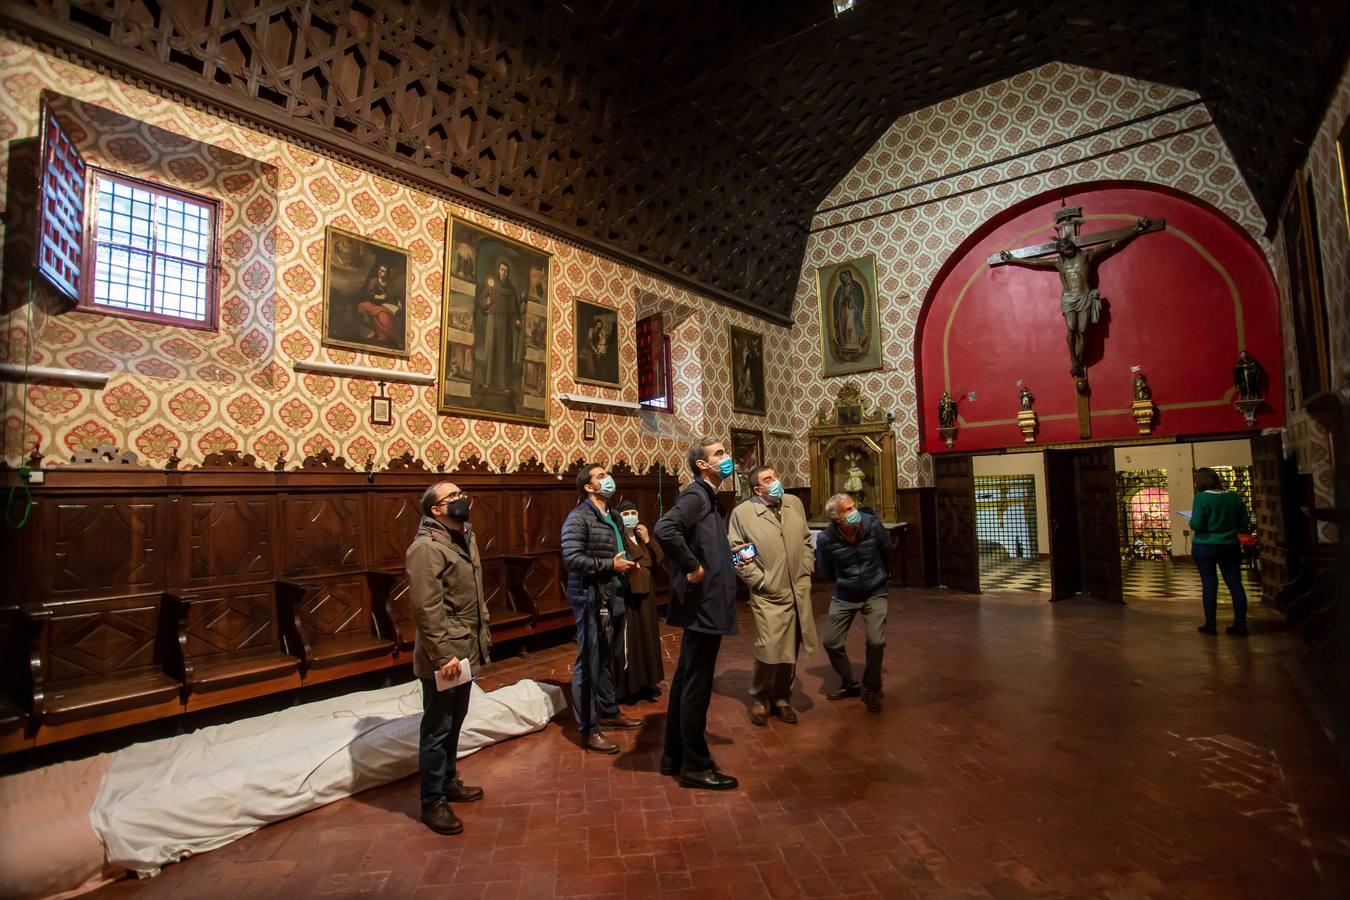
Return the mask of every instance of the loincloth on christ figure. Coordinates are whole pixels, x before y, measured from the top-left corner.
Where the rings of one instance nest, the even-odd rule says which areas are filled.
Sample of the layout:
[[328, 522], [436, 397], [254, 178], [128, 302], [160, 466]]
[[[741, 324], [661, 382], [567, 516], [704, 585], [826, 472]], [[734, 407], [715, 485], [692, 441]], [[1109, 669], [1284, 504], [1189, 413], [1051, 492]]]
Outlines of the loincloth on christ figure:
[[1091, 324], [1099, 321], [1102, 297], [1097, 289], [1093, 289], [1081, 294], [1061, 293], [1061, 310], [1066, 319], [1075, 318], [1083, 312], [1088, 312]]

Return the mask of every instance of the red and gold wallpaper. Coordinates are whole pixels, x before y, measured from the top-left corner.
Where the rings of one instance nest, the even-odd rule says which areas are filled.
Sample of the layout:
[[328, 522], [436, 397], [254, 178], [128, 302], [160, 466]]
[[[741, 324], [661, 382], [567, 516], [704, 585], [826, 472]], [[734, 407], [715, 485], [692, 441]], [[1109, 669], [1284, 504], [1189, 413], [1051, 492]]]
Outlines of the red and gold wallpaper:
[[[348, 166], [8, 40], [0, 44], [0, 132], [6, 143], [36, 135], [41, 90], [52, 90], [90, 162], [221, 200], [221, 313], [218, 333], [205, 332], [79, 311], [47, 317], [31, 303], [2, 319], [4, 360], [110, 372], [104, 390], [56, 385], [5, 385], [5, 459], [14, 465], [37, 444], [50, 462], [67, 460], [74, 450], [106, 441], [160, 465], [174, 452], [189, 466], [210, 452], [233, 447], [270, 464], [283, 456], [292, 467], [306, 454], [327, 447], [356, 467], [410, 452], [434, 465], [477, 455], [500, 469], [513, 469], [533, 457], [558, 469], [581, 457], [624, 460], [641, 472], [657, 461], [678, 472], [688, 443], [704, 433], [724, 435], [732, 428], [779, 429], [786, 421], [791, 391], [769, 392], [767, 417], [732, 414], [726, 329], [733, 324], [765, 335], [766, 384], [790, 385], [789, 332], [630, 267]], [[294, 372], [295, 360], [319, 360], [430, 374], [437, 370], [446, 217], [457, 215], [552, 253], [551, 427], [543, 428], [436, 414], [435, 388], [391, 383], [394, 425], [369, 425], [371, 381]], [[409, 256], [409, 359], [320, 347], [325, 235], [328, 224], [406, 249]], [[619, 307], [622, 338], [620, 390], [584, 386], [583, 393], [637, 400], [633, 328], [638, 312], [670, 311], [676, 412], [629, 414], [595, 407], [597, 442], [581, 440], [586, 409], [563, 404], [555, 395], [572, 390], [574, 296]]]

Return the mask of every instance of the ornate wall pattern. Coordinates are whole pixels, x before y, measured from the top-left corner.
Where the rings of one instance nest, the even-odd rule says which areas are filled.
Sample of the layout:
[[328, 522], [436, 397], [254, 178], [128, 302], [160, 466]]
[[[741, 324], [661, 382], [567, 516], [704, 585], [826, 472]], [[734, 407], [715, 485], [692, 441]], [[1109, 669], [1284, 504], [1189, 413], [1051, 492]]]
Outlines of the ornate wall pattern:
[[[789, 408], [785, 394], [770, 395], [768, 417], [732, 415], [726, 366], [726, 329], [732, 324], [765, 334], [767, 383], [791, 382], [789, 331], [725, 307], [650, 275], [361, 171], [6, 40], [1, 40], [0, 134], [6, 142], [36, 134], [39, 92], [45, 88], [135, 119], [184, 140], [200, 141], [212, 159], [245, 157], [276, 183], [226, 203], [222, 323], [218, 336], [83, 312], [34, 319], [33, 363], [108, 370], [113, 375], [103, 391], [43, 385], [28, 388], [26, 410], [19, 384], [5, 384], [5, 459], [15, 465], [37, 442], [50, 461], [103, 440], [136, 451], [150, 463], [161, 463], [174, 452], [189, 466], [213, 451], [235, 449], [295, 465], [305, 455], [327, 447], [357, 466], [411, 452], [435, 465], [478, 455], [500, 469], [512, 469], [533, 457], [559, 470], [581, 456], [623, 460], [642, 472], [657, 461], [678, 472], [690, 434], [726, 434], [730, 427], [766, 428], [785, 421]], [[618, 305], [626, 339], [621, 352], [622, 389], [585, 388], [585, 392], [637, 401], [633, 325], [640, 296], [691, 311], [674, 332], [676, 413], [615, 414], [596, 407], [597, 442], [580, 440], [585, 410], [552, 400], [550, 429], [435, 414], [435, 388], [393, 383], [394, 425], [370, 426], [367, 413], [374, 382], [293, 372], [294, 360], [315, 359], [432, 374], [436, 372], [446, 216], [460, 216], [553, 253], [552, 390], [572, 392], [572, 298], [587, 297]], [[320, 347], [324, 228], [330, 224], [409, 249], [410, 358], [406, 363], [377, 355]], [[27, 351], [28, 307], [0, 320], [8, 360], [21, 361]], [[250, 217], [250, 208], [265, 203], [268, 215]], [[232, 170], [217, 163], [222, 186]], [[0, 177], [8, 173], [8, 156], [0, 161]]]
[[[1167, 111], [1197, 99], [1192, 92], [1055, 62], [898, 119], [827, 197], [814, 221], [795, 298], [791, 342], [797, 375], [790, 428], [802, 435], [822, 405], [850, 378], [859, 381], [865, 397], [896, 414], [898, 486], [906, 488], [932, 484], [931, 462], [917, 450], [919, 431], [913, 355], [916, 323], [925, 296], [948, 255], [982, 222], [1008, 206], [1049, 189], [1081, 181], [1124, 179], [1164, 184], [1193, 195], [1219, 208], [1259, 241], [1269, 260], [1272, 247], [1260, 237], [1265, 221], [1203, 104]], [[871, 252], [876, 255], [885, 367], [879, 372], [822, 379], [815, 275], [817, 266]], [[791, 468], [802, 479], [807, 464], [803, 445], [795, 445]], [[1155, 113], [1161, 115], [1132, 124], [1122, 124]]]

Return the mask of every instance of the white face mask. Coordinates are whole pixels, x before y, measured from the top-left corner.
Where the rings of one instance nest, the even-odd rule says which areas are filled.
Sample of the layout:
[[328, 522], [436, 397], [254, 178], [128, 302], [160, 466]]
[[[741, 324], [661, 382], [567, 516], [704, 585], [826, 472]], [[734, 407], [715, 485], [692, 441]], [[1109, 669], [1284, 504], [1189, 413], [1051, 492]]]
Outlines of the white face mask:
[[624, 527], [628, 529], [633, 529], [638, 525], [639, 517], [637, 513], [623, 513], [622, 518]]

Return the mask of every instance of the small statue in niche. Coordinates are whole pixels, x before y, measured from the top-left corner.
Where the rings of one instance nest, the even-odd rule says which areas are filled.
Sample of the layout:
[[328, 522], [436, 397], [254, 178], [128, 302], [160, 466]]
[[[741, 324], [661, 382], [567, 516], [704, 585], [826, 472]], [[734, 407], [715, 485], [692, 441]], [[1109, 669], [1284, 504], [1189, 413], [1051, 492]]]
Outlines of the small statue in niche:
[[938, 412], [940, 427], [945, 428], [954, 428], [957, 414], [957, 407], [955, 402], [948, 391], [944, 391], [941, 396], [938, 403]]
[[1147, 382], [1143, 373], [1136, 373], [1133, 383], [1134, 400], [1138, 401], [1151, 400], [1151, 389]]
[[1262, 366], [1243, 349], [1234, 367], [1233, 371], [1235, 384], [1240, 399], [1259, 399], [1262, 395], [1262, 390], [1265, 373]]
[[1025, 412], [1033, 410], [1034, 397], [1027, 386], [1023, 385], [1020, 390], [1019, 396], [1020, 410]]
[[863, 491], [863, 481], [865, 473], [860, 466], [861, 456], [854, 450], [845, 455], [846, 471], [843, 486], [843, 492], [858, 495]]

